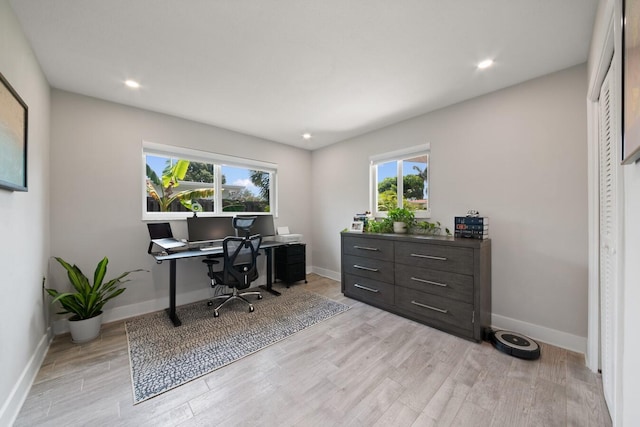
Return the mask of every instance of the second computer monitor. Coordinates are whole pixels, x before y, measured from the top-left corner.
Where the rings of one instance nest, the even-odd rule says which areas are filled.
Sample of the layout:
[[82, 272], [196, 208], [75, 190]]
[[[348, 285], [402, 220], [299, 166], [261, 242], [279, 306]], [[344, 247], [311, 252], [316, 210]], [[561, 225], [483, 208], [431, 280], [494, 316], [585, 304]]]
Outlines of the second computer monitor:
[[[256, 219], [253, 225], [250, 230], [251, 235], [259, 234], [264, 237], [275, 236], [275, 231], [273, 215], [255, 215]], [[241, 216], [254, 216], [252, 215], [238, 215]]]
[[205, 242], [220, 241], [229, 236], [235, 236], [236, 232], [232, 224], [232, 217], [187, 217], [188, 239], [191, 242]]

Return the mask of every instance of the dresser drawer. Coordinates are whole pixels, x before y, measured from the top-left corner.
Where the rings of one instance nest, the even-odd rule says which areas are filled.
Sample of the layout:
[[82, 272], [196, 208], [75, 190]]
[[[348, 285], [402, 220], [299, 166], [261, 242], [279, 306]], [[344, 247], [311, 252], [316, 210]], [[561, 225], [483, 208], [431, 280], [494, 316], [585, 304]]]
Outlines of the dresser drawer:
[[379, 239], [375, 239], [356, 236], [343, 236], [343, 253], [357, 256], [392, 261], [394, 257], [394, 245], [393, 241]]
[[407, 265], [403, 265], [402, 268], [395, 268], [395, 285], [448, 298], [452, 298], [466, 303], [473, 304], [473, 276], [412, 266]]
[[402, 287], [395, 287], [395, 303], [398, 308], [408, 313], [417, 319], [441, 328], [454, 327], [462, 332], [473, 333], [473, 305], [411, 289]]
[[344, 295], [366, 302], [378, 305], [389, 306], [393, 304], [394, 300], [394, 286], [391, 284], [363, 277], [356, 276], [349, 274], [345, 274], [345, 286]]
[[397, 263], [416, 266], [435, 270], [448, 271], [472, 275], [473, 273], [473, 249], [448, 246], [444, 245], [415, 243], [411, 242], [397, 242], [395, 246], [395, 262]]
[[393, 262], [350, 255], [345, 255], [343, 258], [343, 265], [344, 273], [365, 277], [384, 282], [393, 283], [394, 277], [394, 267]]

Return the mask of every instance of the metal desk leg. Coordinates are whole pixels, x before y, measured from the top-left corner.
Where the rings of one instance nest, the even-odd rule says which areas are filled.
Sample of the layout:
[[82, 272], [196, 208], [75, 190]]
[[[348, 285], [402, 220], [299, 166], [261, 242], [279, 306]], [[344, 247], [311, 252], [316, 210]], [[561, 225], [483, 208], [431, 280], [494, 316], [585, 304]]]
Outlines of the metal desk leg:
[[272, 248], [265, 248], [266, 259], [267, 265], [267, 281], [266, 285], [260, 285], [259, 287], [277, 296], [281, 296], [281, 293], [277, 291], [272, 289], [272, 279], [273, 275], [272, 260]]
[[174, 327], [181, 326], [181, 322], [176, 314], [176, 260], [171, 258], [170, 263], [170, 306], [167, 310], [169, 317], [174, 325]]

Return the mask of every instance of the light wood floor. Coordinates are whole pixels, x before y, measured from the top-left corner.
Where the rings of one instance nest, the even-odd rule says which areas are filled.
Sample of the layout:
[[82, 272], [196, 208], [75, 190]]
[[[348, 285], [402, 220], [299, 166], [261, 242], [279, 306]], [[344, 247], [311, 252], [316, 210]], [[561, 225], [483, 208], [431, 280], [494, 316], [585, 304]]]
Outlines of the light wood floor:
[[[308, 284], [298, 285], [350, 305], [350, 310], [301, 332], [242, 360], [137, 405], [133, 405], [126, 336], [123, 321], [105, 325], [100, 338], [85, 345], [72, 345], [68, 335], [56, 337], [14, 426], [255, 426], [584, 426], [610, 426], [611, 422], [603, 398], [600, 376], [587, 370], [581, 355], [542, 343], [542, 357], [536, 361], [523, 361], [498, 352], [487, 343], [478, 344], [469, 342], [344, 297], [337, 282], [310, 274]], [[260, 316], [258, 302], [254, 314]]]

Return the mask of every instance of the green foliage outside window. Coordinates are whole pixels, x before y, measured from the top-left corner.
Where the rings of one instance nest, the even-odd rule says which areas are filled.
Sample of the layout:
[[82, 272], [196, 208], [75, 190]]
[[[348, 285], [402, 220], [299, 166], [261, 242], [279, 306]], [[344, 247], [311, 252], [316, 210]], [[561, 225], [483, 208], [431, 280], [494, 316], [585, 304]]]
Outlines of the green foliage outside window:
[[201, 209], [197, 200], [214, 196], [214, 188], [202, 188], [190, 190], [177, 191], [176, 189], [185, 178], [190, 166], [190, 161], [181, 159], [172, 165], [170, 160], [167, 161], [167, 165], [163, 171], [162, 177], [159, 177], [147, 163], [146, 170], [147, 177], [146, 184], [147, 194], [159, 203], [161, 212], [166, 212], [170, 210], [170, 205], [177, 200], [186, 208], [192, 211], [197, 211]]

